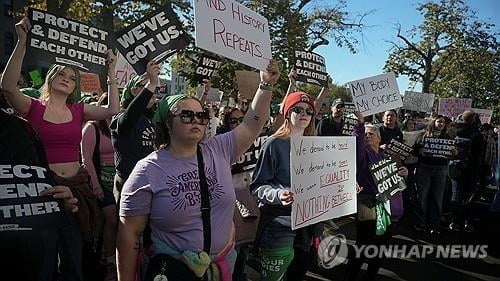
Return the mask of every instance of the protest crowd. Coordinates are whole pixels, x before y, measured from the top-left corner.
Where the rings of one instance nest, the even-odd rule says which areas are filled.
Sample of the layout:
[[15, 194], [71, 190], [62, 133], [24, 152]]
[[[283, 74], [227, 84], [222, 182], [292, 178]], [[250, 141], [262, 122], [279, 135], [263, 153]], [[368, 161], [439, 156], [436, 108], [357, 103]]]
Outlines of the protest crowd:
[[[320, 55], [297, 52], [298, 58], [322, 65], [313, 71], [301, 69], [297, 63], [288, 72], [289, 87], [280, 103], [272, 103], [273, 88], [281, 75], [277, 61], [266, 59], [251, 97], [239, 94], [234, 104], [208, 101], [212, 71], [204, 71], [196, 96], [180, 93], [159, 98], [155, 94], [160, 86], [161, 58], [155, 53], [147, 57], [131, 45], [125, 48], [138, 73], [119, 89], [115, 74], [118, 54], [100, 43], [94, 48], [98, 58], [78, 56], [84, 65], [94, 63], [107, 77], [107, 90], [92, 99], [81, 95], [81, 67], [68, 62], [70, 58], [47, 61], [42, 87], [26, 87], [23, 64], [34, 60], [32, 32], [42, 33], [34, 21], [50, 15], [35, 10], [33, 17], [24, 18], [16, 24], [17, 44], [1, 77], [0, 144], [0, 257], [2, 272], [18, 274], [13, 280], [122, 280], [236, 280], [248, 280], [247, 269], [252, 260], [256, 260], [260, 280], [302, 280], [315, 263], [325, 229], [345, 215], [354, 215], [357, 232], [355, 239], [358, 245], [383, 245], [396, 233], [403, 217], [417, 231], [439, 237], [444, 231], [475, 232], [470, 206], [486, 187], [495, 186], [498, 151], [498, 127], [481, 121], [479, 114], [469, 107], [455, 116], [437, 111], [418, 111], [405, 109], [400, 98], [384, 93], [369, 102], [355, 100], [370, 95], [359, 86], [362, 80], [349, 83], [354, 102], [329, 98], [332, 84]], [[295, 188], [295, 161], [300, 161], [296, 139], [306, 142], [311, 137], [327, 146], [310, 146], [310, 153], [325, 151], [328, 162], [334, 147], [349, 149], [353, 162], [330, 158], [346, 170], [320, 183], [324, 189], [345, 181], [341, 188], [347, 192], [334, 205], [357, 203], [352, 211], [298, 226], [297, 215], [305, 203], [296, 202], [309, 190]], [[361, 257], [348, 260], [346, 275], [336, 277], [343, 280], [358, 280], [363, 262], [368, 264], [363, 280], [375, 280], [384, 259]], [[295, 89], [299, 81], [305, 83], [322, 80], [320, 93], [306, 93]], [[105, 39], [106, 32], [91, 27], [87, 33], [87, 41]], [[325, 169], [320, 165], [305, 163], [308, 172]], [[368, 79], [394, 83], [390, 74], [381, 78], [372, 77]], [[178, 31], [168, 27], [170, 40], [176, 40]]]

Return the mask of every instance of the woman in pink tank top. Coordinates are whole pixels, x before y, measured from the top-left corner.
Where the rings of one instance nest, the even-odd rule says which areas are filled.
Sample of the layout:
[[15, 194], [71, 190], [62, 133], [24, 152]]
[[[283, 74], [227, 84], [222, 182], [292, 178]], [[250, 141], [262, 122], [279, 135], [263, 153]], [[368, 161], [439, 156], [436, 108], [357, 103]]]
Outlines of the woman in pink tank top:
[[78, 104], [80, 93], [80, 76], [78, 70], [68, 66], [56, 65], [50, 68], [41, 91], [40, 99], [33, 99], [21, 93], [17, 86], [17, 80], [20, 74], [26, 50], [27, 34], [31, 27], [29, 20], [25, 18], [15, 25], [18, 41], [6, 67], [1, 83], [2, 89], [7, 99], [12, 106], [20, 115], [28, 120], [40, 137], [45, 148], [50, 168], [53, 172], [55, 181], [61, 185], [69, 186], [78, 201], [79, 210], [76, 214], [76, 221], [79, 223], [62, 230], [61, 239], [62, 245], [60, 255], [67, 258], [61, 259], [61, 280], [82, 280], [81, 264], [82, 246], [82, 234], [85, 241], [92, 241], [95, 228], [95, 219], [96, 205], [95, 198], [89, 187], [87, 171], [79, 163], [79, 149], [81, 138], [81, 128], [85, 120], [104, 120], [119, 112], [119, 97], [116, 79], [114, 78], [116, 58], [112, 51], [108, 49], [108, 83], [109, 103], [108, 107], [101, 107], [85, 104]]

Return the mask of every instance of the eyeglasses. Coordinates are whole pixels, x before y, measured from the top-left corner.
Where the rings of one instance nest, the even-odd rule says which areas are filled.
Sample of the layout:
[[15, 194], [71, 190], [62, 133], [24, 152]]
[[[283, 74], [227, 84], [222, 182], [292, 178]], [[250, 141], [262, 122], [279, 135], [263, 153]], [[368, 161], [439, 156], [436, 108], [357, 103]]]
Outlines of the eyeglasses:
[[195, 112], [190, 110], [183, 110], [178, 114], [173, 116], [177, 116], [180, 117], [181, 121], [186, 124], [191, 124], [195, 123], [195, 119], [199, 120], [198, 121], [197, 123], [201, 125], [207, 125], [209, 121], [210, 118], [208, 112], [204, 111], [199, 112]]
[[244, 117], [237, 118], [233, 117], [231, 119], [230, 117], [228, 123], [231, 124], [242, 123], [244, 118]]
[[294, 107], [293, 106], [292, 110], [294, 113], [299, 114], [303, 113], [305, 111], [306, 114], [310, 116], [313, 116], [314, 114], [314, 110], [312, 108], [308, 108], [306, 109], [302, 107], [298, 106]]

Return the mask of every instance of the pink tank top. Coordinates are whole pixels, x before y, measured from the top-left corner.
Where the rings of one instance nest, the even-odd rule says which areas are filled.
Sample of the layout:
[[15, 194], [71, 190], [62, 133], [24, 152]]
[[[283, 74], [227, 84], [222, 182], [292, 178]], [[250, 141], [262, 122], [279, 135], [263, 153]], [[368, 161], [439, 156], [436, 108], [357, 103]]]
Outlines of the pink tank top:
[[28, 114], [26, 118], [38, 134], [43, 142], [49, 164], [75, 162], [79, 162], [79, 150], [82, 137], [81, 130], [84, 119], [84, 104], [79, 103], [75, 104], [66, 104], [72, 113], [72, 121], [65, 123], [57, 124], [44, 120], [43, 116], [46, 109], [46, 105], [44, 101], [32, 99], [31, 105]]

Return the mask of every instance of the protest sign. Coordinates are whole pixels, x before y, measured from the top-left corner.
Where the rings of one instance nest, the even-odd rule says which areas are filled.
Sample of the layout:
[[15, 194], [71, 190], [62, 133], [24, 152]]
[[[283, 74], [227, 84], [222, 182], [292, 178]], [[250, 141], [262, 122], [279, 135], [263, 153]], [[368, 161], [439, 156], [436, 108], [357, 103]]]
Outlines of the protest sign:
[[98, 75], [94, 73], [82, 72], [80, 72], [81, 86], [81, 90], [82, 92], [91, 93], [100, 93], [102, 90], [100, 83], [100, 79]]
[[354, 103], [350, 102], [345, 102], [344, 105], [344, 116], [354, 115], [356, 110]]
[[294, 200], [292, 204], [291, 221], [292, 230], [326, 220], [351, 214], [357, 212], [356, 197], [356, 143], [354, 137], [290, 137], [291, 156], [290, 160], [291, 180], [291, 190], [294, 194]]
[[352, 136], [354, 132], [354, 126], [358, 123], [358, 119], [357, 118], [352, 116], [353, 115], [349, 115], [345, 117], [344, 118], [344, 124], [342, 128], [342, 135]]
[[254, 96], [259, 86], [260, 80], [260, 75], [258, 72], [248, 71], [235, 71], [238, 87], [239, 94], [242, 95], [248, 99], [253, 99]]
[[430, 157], [441, 158], [447, 158], [453, 156], [453, 150], [455, 150], [455, 140], [447, 139], [436, 138], [424, 137], [423, 142], [424, 149], [424, 153], [428, 154]]
[[324, 87], [328, 87], [328, 74], [326, 68], [325, 59], [320, 55], [313, 52], [301, 51], [295, 50], [295, 58], [294, 67], [296, 71], [297, 75], [297, 81], [318, 85]]
[[384, 159], [374, 164], [369, 166], [369, 169], [377, 186], [378, 193], [376, 195], [377, 199], [383, 202], [390, 200], [395, 194], [405, 189], [406, 187], [403, 177], [398, 175], [398, 170], [397, 163], [393, 160], [388, 159]]
[[42, 78], [42, 77], [41, 73], [39, 69], [35, 69], [31, 71], [29, 71], [29, 75], [33, 83], [33, 87], [35, 87], [43, 84], [44, 82]]
[[168, 4], [146, 16], [138, 20], [123, 30], [117, 33], [116, 37], [117, 47], [138, 74], [143, 74], [146, 70], [146, 66], [149, 61], [153, 60], [157, 63], [161, 62], [172, 55], [177, 51], [187, 46], [189, 40], [183, 29], [182, 23], [178, 20], [177, 16]]
[[488, 124], [492, 121], [491, 120], [493, 114], [493, 110], [475, 108], [471, 108], [471, 110], [478, 114], [480, 118], [482, 124]]
[[40, 192], [52, 186], [52, 182], [47, 168], [43, 167], [27, 165], [22, 165], [2, 164], [0, 167], [0, 231], [7, 230], [27, 230], [53, 228], [58, 227], [67, 222], [62, 203], [58, 202], [51, 196], [40, 196]]
[[194, 1], [195, 29], [196, 46], [203, 49], [239, 62], [257, 69], [262, 70], [266, 69], [272, 56], [268, 22], [266, 18], [241, 4], [233, 0], [219, 0], [215, 1]]
[[422, 112], [432, 112], [434, 100], [435, 95], [433, 94], [422, 93], [407, 91], [405, 91], [405, 94], [403, 98], [403, 108], [407, 110]]
[[220, 66], [222, 63], [220, 60], [212, 56], [206, 54], [202, 54], [199, 61], [195, 71], [195, 80], [201, 83], [204, 79], [210, 80], [212, 76], [216, 75], [217, 70]]
[[242, 155], [240, 157], [231, 167], [231, 171], [233, 175], [247, 171], [254, 170], [257, 160], [259, 156], [260, 150], [267, 138], [269, 138], [269, 133], [262, 133], [253, 143], [249, 149]]
[[411, 154], [413, 150], [414, 149], [410, 146], [395, 139], [391, 139], [390, 143], [387, 146], [386, 150], [384, 151], [387, 155], [391, 156], [394, 155], [398, 155], [399, 159], [404, 162]]
[[[216, 101], [219, 102], [222, 100], [223, 92], [218, 89], [219, 88], [210, 88], [207, 94], [206, 101], [208, 102], [212, 102]], [[197, 97], [198, 96], [199, 98], [203, 94], [204, 88], [201, 86], [200, 86], [196, 88]]]
[[407, 131], [403, 131], [403, 139], [405, 144], [409, 146], [413, 146], [422, 135], [423, 135], [424, 131], [422, 130], [418, 131], [413, 131], [409, 132]]
[[83, 70], [95, 73], [106, 73], [107, 65], [106, 67], [107, 50], [110, 49], [110, 36], [108, 31], [83, 23], [55, 15], [45, 11], [30, 8], [28, 12], [29, 17], [32, 27], [28, 35], [26, 55], [28, 65], [47, 66], [55, 63], [65, 65], [73, 66]]
[[118, 86], [121, 87], [125, 87], [125, 86], [133, 77], [137, 75], [137, 74], [133, 68], [127, 61], [124, 57], [124, 56], [119, 53], [118, 53], [117, 57], [117, 61], [115, 69], [115, 76], [118, 80]]
[[366, 116], [392, 109], [398, 108], [403, 106], [396, 79], [395, 74], [391, 72], [392, 73], [383, 74], [359, 80], [348, 82], [349, 88], [357, 111]]
[[440, 98], [439, 101], [439, 107], [438, 114], [450, 117], [456, 117], [463, 113], [465, 111], [470, 109], [471, 108], [472, 100], [467, 98]]

